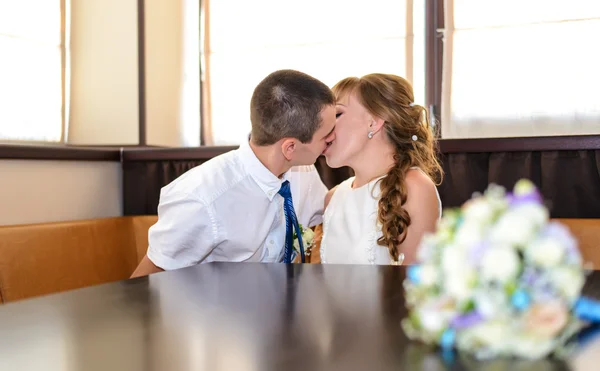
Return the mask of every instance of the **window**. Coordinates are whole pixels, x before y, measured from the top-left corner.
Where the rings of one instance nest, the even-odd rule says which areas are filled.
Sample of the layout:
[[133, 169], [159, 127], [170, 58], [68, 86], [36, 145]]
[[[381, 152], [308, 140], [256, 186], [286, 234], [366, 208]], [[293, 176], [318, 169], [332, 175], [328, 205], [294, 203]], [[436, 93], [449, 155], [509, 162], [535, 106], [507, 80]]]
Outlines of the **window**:
[[[204, 14], [205, 38], [203, 46], [204, 72], [204, 108], [205, 114], [203, 128], [207, 144], [238, 144], [250, 131], [249, 108], [252, 92], [256, 85], [271, 72], [280, 69], [296, 69], [314, 76], [330, 86], [345, 77], [362, 75], [375, 72], [394, 73], [416, 82], [417, 103], [424, 101], [424, 49], [421, 45], [424, 41], [424, 0], [374, 0], [368, 3], [359, 3], [340, 0], [309, 0], [302, 2], [293, 2], [274, 0], [222, 0], [209, 2], [205, 0], [203, 4]], [[419, 19], [413, 23], [413, 14]]]
[[63, 86], [64, 82], [63, 65], [63, 13], [61, 9], [65, 0], [0, 0], [0, 75], [0, 140], [60, 141], [63, 133]]
[[600, 2], [585, 0], [558, 1], [538, 0], [446, 0], [444, 63], [442, 95], [442, 138], [529, 136], [589, 134], [600, 134], [600, 99], [597, 91], [600, 84], [600, 54], [597, 47], [600, 30]]

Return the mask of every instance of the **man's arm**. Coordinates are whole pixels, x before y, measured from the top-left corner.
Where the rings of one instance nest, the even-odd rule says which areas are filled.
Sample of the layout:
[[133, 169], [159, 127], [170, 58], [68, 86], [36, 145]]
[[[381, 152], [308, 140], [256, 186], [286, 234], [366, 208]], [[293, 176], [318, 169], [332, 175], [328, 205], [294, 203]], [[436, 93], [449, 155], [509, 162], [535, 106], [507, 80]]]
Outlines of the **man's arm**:
[[130, 278], [134, 278], [164, 271], [163, 269], [158, 267], [149, 259], [147, 255], [145, 255], [141, 262], [140, 262], [138, 266], [131, 276]]
[[148, 233], [149, 246], [147, 253], [131, 276], [132, 278], [167, 270], [172, 270], [194, 265], [204, 260], [213, 250], [216, 245], [215, 226], [216, 221], [210, 205], [206, 205], [191, 195], [172, 191], [162, 194], [158, 209], [159, 220], [150, 229]]

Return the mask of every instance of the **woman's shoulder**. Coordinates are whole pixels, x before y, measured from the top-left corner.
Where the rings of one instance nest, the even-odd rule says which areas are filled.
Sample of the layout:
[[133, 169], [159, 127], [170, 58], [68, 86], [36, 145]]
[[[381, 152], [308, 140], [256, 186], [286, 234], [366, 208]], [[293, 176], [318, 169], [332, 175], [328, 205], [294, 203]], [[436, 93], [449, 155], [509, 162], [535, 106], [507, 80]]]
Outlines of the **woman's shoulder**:
[[418, 200], [419, 204], [422, 204], [423, 202], [435, 204], [439, 203], [439, 198], [437, 188], [435, 184], [431, 178], [419, 168], [411, 168], [407, 173], [405, 179], [406, 188], [409, 200], [414, 202]]
[[334, 194], [339, 189], [345, 189], [349, 188], [353, 181], [354, 177], [351, 177], [330, 189], [327, 193], [325, 197], [325, 201], [324, 204], [325, 208], [328, 206]]
[[412, 167], [406, 174], [405, 180], [407, 189], [424, 189], [430, 191], [435, 191], [436, 187], [432, 179], [423, 171], [417, 167]]

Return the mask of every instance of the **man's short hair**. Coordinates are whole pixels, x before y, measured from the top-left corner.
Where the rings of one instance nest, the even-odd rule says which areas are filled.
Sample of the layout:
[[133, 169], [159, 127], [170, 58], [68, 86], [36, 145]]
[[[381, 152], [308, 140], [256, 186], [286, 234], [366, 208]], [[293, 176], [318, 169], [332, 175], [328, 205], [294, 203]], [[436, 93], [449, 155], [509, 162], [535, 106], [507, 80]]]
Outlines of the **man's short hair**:
[[335, 104], [335, 98], [329, 87], [320, 81], [304, 73], [293, 70], [280, 70], [272, 73], [262, 80], [255, 89], [251, 101], [251, 118], [252, 130], [251, 134], [252, 140], [256, 145], [271, 145], [284, 138], [295, 138], [304, 143], [310, 142], [314, 134], [321, 125], [320, 113], [325, 106]]

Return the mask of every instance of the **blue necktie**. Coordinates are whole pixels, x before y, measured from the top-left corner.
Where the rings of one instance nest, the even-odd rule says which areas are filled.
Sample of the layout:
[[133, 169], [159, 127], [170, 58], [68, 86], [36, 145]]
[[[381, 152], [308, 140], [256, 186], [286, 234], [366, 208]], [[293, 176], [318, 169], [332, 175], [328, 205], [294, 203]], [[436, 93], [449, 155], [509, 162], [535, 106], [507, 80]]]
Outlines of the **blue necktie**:
[[286, 234], [283, 263], [291, 263], [293, 247], [293, 228], [295, 229], [297, 234], [300, 248], [301, 260], [303, 264], [305, 261], [305, 257], [302, 237], [296, 214], [295, 215], [289, 181], [285, 180], [283, 183], [278, 193], [284, 198], [284, 210], [286, 222]]

